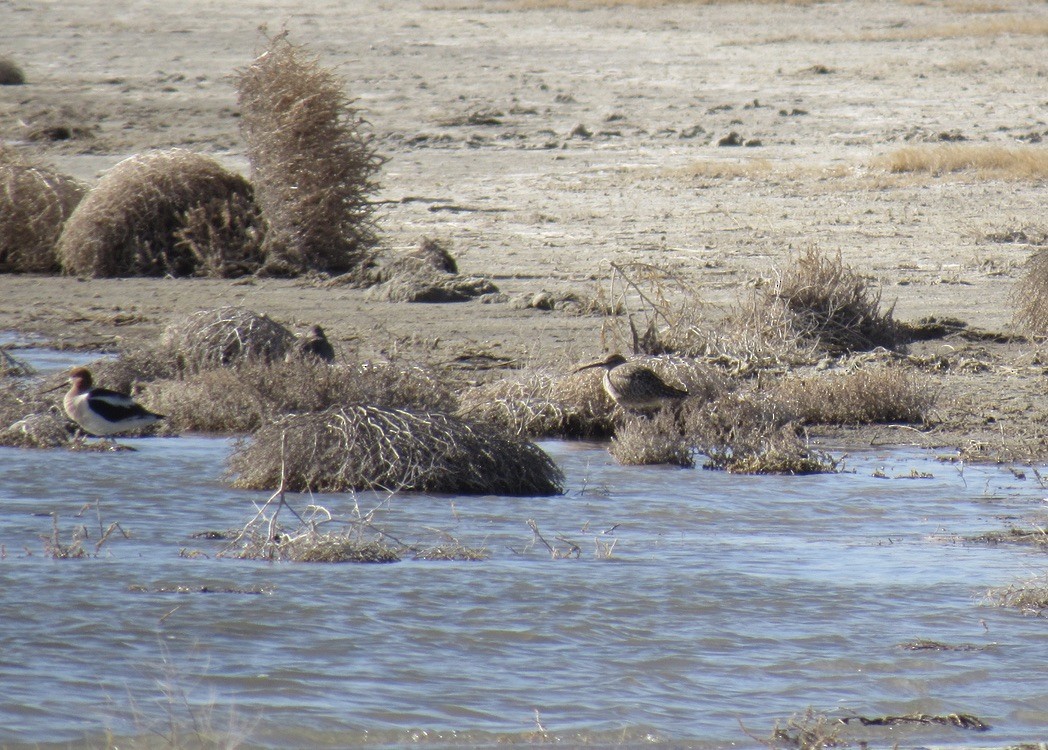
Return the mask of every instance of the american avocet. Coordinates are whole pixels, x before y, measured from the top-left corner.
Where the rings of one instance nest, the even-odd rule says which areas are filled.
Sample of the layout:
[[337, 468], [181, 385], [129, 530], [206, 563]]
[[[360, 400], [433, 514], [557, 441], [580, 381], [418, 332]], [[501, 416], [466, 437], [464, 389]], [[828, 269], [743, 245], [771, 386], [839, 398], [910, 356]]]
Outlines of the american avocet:
[[[93, 380], [89, 369], [78, 367], [71, 370], [68, 381], [71, 385], [62, 402], [67, 415], [87, 433], [98, 437], [108, 437], [147, 426], [165, 418], [144, 408], [127, 395], [103, 388], [92, 388]], [[57, 390], [61, 385], [50, 390]]]
[[642, 412], [650, 412], [663, 406], [667, 403], [681, 400], [689, 396], [687, 391], [667, 384], [655, 373], [640, 362], [631, 362], [619, 354], [612, 354], [603, 360], [585, 365], [576, 369], [576, 372], [597, 367], [605, 368], [603, 383], [606, 391], [616, 404], [626, 410]]

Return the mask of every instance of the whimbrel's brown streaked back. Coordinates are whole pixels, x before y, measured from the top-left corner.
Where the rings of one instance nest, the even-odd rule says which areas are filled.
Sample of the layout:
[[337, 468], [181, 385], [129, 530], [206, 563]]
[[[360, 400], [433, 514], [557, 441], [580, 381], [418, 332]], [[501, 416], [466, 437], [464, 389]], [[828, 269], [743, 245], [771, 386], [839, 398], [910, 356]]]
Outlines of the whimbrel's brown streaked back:
[[619, 354], [613, 354], [603, 360], [582, 366], [575, 371], [598, 367], [605, 368], [604, 387], [615, 403], [624, 409], [634, 411], [651, 411], [672, 402], [678, 401], [688, 396], [688, 391], [667, 384], [654, 372], [641, 362], [631, 362]]

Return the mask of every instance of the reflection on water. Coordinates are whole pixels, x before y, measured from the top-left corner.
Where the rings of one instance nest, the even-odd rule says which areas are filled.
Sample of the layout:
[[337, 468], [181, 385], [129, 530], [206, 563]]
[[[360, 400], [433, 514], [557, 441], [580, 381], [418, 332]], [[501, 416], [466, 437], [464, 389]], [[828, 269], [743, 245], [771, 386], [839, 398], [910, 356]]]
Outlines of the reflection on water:
[[[999, 745], [1048, 736], [1048, 633], [1043, 620], [980, 605], [983, 591], [1044, 570], [1043, 553], [963, 544], [957, 536], [997, 529], [1042, 512], [1044, 492], [1035, 482], [992, 467], [955, 467], [922, 453], [870, 453], [848, 457], [849, 474], [810, 477], [746, 477], [706, 471], [616, 466], [598, 444], [544, 443], [567, 474], [569, 493], [559, 498], [333, 495], [314, 498], [338, 517], [376, 508], [376, 524], [406, 541], [441, 541], [439, 531], [492, 554], [486, 562], [405, 561], [390, 565], [271, 564], [213, 558], [219, 543], [192, 538], [198, 532], [243, 526], [266, 495], [232, 490], [220, 482], [230, 441], [187, 437], [133, 440], [137, 453], [98, 454], [0, 449], [0, 587], [5, 605], [0, 634], [0, 743], [66, 741], [205, 722], [271, 746], [433, 743], [471, 745], [546, 739], [611, 744], [663, 743], [713, 748], [760, 746], [740, 727], [766, 738], [775, 722], [811, 707], [834, 715], [973, 714], [994, 727], [987, 735], [941, 726], [878, 735], [908, 745]], [[65, 542], [81, 524], [89, 532], [88, 551], [113, 521], [132, 536], [112, 535], [95, 558], [56, 561], [44, 555], [41, 537], [51, 534], [53, 512]], [[529, 518], [553, 545], [581, 547], [580, 559], [553, 559], [527, 526]], [[976, 647], [967, 651], [908, 651], [898, 645], [921, 638]], [[206, 553], [194, 558], [179, 555], [184, 548]]]

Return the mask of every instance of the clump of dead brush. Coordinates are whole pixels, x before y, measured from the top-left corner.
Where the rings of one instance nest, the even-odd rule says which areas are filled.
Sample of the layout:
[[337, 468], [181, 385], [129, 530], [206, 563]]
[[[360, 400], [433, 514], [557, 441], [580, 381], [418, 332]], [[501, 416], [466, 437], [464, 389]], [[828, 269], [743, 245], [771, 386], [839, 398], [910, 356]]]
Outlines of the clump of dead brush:
[[294, 347], [296, 339], [292, 332], [267, 316], [239, 306], [228, 306], [211, 310], [202, 310], [168, 326], [161, 339], [161, 349], [166, 349], [177, 361], [179, 369], [190, 373], [249, 362], [270, 362], [283, 360]]
[[253, 180], [258, 187], [257, 199], [268, 227], [264, 247], [268, 267], [282, 267], [292, 272], [311, 271], [357, 274], [363, 282], [375, 259], [377, 239], [370, 196], [378, 189], [373, 178], [384, 160], [376, 154], [372, 139], [366, 132], [366, 123], [345, 94], [345, 82], [302, 49], [289, 43], [286, 31], [268, 40], [268, 48], [238, 75], [237, 85], [242, 129]]
[[103, 523], [99, 505], [97, 503], [83, 506], [78, 516], [82, 516], [85, 511], [93, 507], [97, 516], [98, 532], [93, 551], [86, 550], [84, 544], [91, 541], [91, 532], [86, 524], [77, 525], [72, 531], [68, 543], [62, 541], [57, 512], [51, 512], [52, 526], [50, 534], [42, 537], [45, 555], [54, 559], [76, 559], [98, 555], [106, 544], [117, 532], [127, 540], [131, 536], [118, 522], [112, 522], [106, 527]]
[[628, 417], [619, 424], [611, 441], [609, 452], [619, 463], [627, 465], [640, 465], [669, 464], [689, 468], [695, 465], [691, 441], [683, 435], [671, 410], [663, 409], [654, 418]]
[[[346, 563], [386, 563], [399, 561], [400, 557], [396, 548], [385, 543], [379, 538], [365, 538], [363, 531], [365, 524], [337, 522], [325, 508], [311, 504], [304, 515], [299, 514], [286, 500], [284, 483], [282, 483], [261, 507], [256, 506], [256, 514], [228, 542], [218, 556], [279, 562]], [[294, 526], [289, 529], [281, 522], [281, 513], [286, 510]], [[326, 530], [330, 526], [337, 526], [337, 531]]]
[[1048, 248], [1041, 248], [1034, 252], [1026, 262], [1026, 273], [1013, 292], [1013, 299], [1015, 306], [1013, 320], [1016, 327], [1034, 335], [1048, 335]]
[[838, 425], [861, 424], [924, 423], [935, 401], [935, 393], [926, 380], [913, 371], [897, 366], [884, 366], [875, 368], [780, 379], [767, 390], [767, 398], [779, 400], [787, 411], [806, 424], [833, 424]]
[[281, 485], [293, 491], [407, 490], [472, 494], [525, 495], [561, 494], [563, 475], [546, 453], [534, 444], [489, 425], [467, 423], [443, 413], [390, 409], [367, 405], [350, 405], [307, 414], [290, 415], [269, 423], [236, 448], [228, 461], [235, 487], [267, 490]]
[[883, 313], [880, 308], [880, 293], [855, 271], [844, 264], [840, 255], [829, 256], [812, 246], [793, 259], [790, 266], [782, 272], [769, 294], [770, 300], [780, 302], [793, 315], [793, 327], [798, 335], [816, 342], [820, 348], [831, 353], [867, 351], [877, 347], [894, 348], [900, 340], [898, 327], [893, 318], [891, 309]]
[[804, 714], [792, 717], [781, 727], [777, 721], [769, 739], [762, 742], [771, 748], [796, 748], [796, 750], [823, 750], [827, 748], [847, 746], [850, 744], [840, 735], [845, 725], [840, 721], [808, 708]]
[[67, 428], [68, 420], [51, 409], [53, 403], [41, 395], [38, 382], [21, 378], [0, 378], [0, 445], [11, 447], [36, 448], [55, 448], [67, 444], [71, 437]]
[[[68, 274], [92, 277], [135, 276], [187, 276], [218, 272], [227, 276], [235, 268], [250, 270], [259, 266], [260, 227], [250, 184], [241, 176], [228, 171], [212, 158], [178, 148], [129, 157], [108, 171], [79, 204], [66, 223], [56, 249], [63, 269]], [[202, 222], [215, 221], [215, 226], [205, 229]]]
[[706, 468], [724, 469], [732, 473], [763, 474], [777, 473], [788, 474], [828, 473], [836, 470], [837, 463], [830, 455], [809, 446], [794, 414], [782, 402], [755, 391], [747, 393], [732, 392], [682, 415], [686, 433], [699, 451], [707, 456]]
[[331, 365], [314, 359], [293, 358], [277, 362], [249, 361], [238, 366], [200, 370], [178, 378], [153, 382], [147, 388], [150, 405], [167, 416], [170, 426], [179, 431], [234, 434], [254, 431], [270, 420], [284, 414], [320, 411], [337, 405], [362, 404], [421, 410], [448, 411], [454, 407], [455, 396], [445, 376], [429, 368], [398, 361], [363, 362], [359, 361]]
[[1048, 574], [1027, 580], [991, 589], [987, 592], [985, 600], [993, 606], [1017, 609], [1024, 614], [1040, 616], [1048, 615]]
[[13, 149], [0, 145], [0, 273], [54, 273], [60, 268], [55, 248], [63, 226], [85, 193], [85, 187], [76, 180], [23, 158]]

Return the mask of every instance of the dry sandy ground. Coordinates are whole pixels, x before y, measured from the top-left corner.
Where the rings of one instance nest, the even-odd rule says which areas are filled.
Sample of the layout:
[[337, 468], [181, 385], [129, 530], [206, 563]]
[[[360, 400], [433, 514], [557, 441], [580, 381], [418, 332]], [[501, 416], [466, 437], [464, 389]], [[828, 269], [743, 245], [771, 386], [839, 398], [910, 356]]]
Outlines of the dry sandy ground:
[[[809, 245], [834, 253], [876, 282], [900, 320], [947, 315], [989, 332], [1009, 332], [1013, 308], [1010, 296], [1032, 247], [1022, 237], [1044, 236], [1045, 181], [1008, 174], [890, 174], [876, 160], [905, 146], [964, 137], [967, 143], [1027, 147], [1048, 133], [1045, 121], [1048, 5], [1021, 1], [758, 3], [442, 0], [274, 2], [37, 0], [0, 0], [0, 52], [25, 68], [29, 85], [0, 88], [0, 137], [86, 182], [131, 153], [176, 146], [202, 151], [246, 173], [232, 74], [260, 49], [259, 25], [283, 29], [345, 77], [388, 160], [381, 174], [381, 230], [388, 250], [410, 249], [425, 235], [448, 240], [463, 272], [488, 276], [507, 294], [528, 296], [542, 290], [592, 295], [602, 286], [611, 262], [644, 261], [670, 268], [686, 277], [714, 315]], [[601, 318], [479, 302], [433, 305], [366, 302], [362, 292], [291, 281], [99, 280], [0, 276], [0, 330], [35, 332], [57, 342], [95, 345], [153, 337], [171, 320], [198, 309], [238, 302], [292, 324], [322, 323], [334, 340], [368, 354], [395, 349], [439, 364], [477, 353], [563, 368], [601, 352]], [[878, 429], [832, 438], [947, 446], [991, 459], [1046, 454], [1043, 356], [1036, 344], [954, 337], [915, 348], [951, 357], [951, 371], [928, 374], [942, 390], [932, 430]], [[64, 125], [74, 137], [63, 141], [29, 140], [34, 131]], [[718, 146], [731, 131], [752, 146]]]

